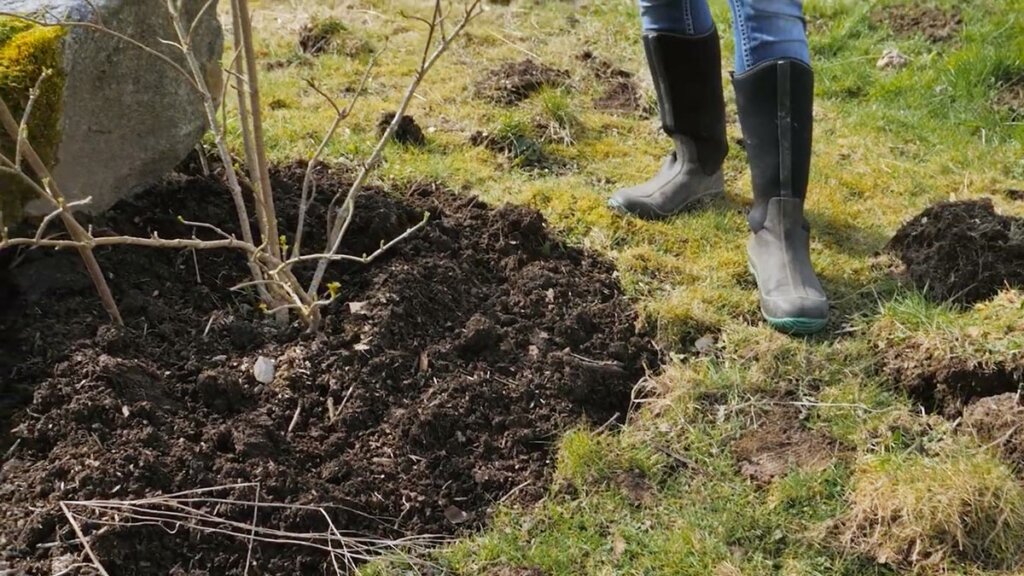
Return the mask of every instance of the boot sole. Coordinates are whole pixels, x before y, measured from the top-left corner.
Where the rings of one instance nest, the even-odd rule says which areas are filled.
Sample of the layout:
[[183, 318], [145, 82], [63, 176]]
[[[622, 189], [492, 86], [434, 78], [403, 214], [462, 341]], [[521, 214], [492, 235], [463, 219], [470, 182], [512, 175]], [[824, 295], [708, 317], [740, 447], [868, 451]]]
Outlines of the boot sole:
[[669, 213], [664, 213], [652, 208], [648, 210], [638, 212], [630, 211], [622, 205], [611, 198], [607, 202], [608, 207], [620, 215], [640, 218], [646, 220], [664, 220], [691, 210], [699, 205], [724, 196], [724, 190], [715, 190], [694, 198], [681, 205], [678, 209]]
[[[774, 329], [782, 333], [789, 335], [796, 335], [803, 336], [816, 334], [824, 330], [828, 322], [828, 318], [817, 318], [793, 317], [775, 318], [767, 315], [762, 307], [760, 307], [762, 316], [768, 324]], [[757, 274], [752, 265], [748, 263], [748, 269], [755, 278], [755, 282], [759, 282]]]

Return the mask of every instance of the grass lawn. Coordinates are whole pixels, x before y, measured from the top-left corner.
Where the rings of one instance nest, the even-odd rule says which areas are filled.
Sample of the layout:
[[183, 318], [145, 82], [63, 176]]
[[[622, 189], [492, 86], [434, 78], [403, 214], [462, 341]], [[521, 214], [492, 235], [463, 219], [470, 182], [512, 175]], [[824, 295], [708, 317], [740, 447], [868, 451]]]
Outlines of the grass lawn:
[[[533, 507], [504, 506], [485, 533], [468, 536], [437, 555], [438, 563], [456, 574], [616, 574], [731, 575], [1010, 574], [1024, 566], [1024, 484], [993, 443], [958, 421], [924, 413], [903, 388], [907, 374], [932, 376], [958, 357], [981, 378], [1003, 369], [1019, 385], [1024, 339], [1024, 294], [1007, 289], [992, 301], [966, 308], [935, 304], [895, 277], [879, 252], [901, 224], [935, 202], [991, 196], [1000, 213], [1024, 216], [1024, 203], [1007, 191], [1024, 189], [1024, 113], [1006, 86], [1024, 82], [1024, 0], [915, 1], [809, 0], [804, 3], [816, 73], [815, 148], [808, 205], [815, 263], [835, 306], [827, 332], [806, 340], [778, 335], [760, 322], [755, 286], [746, 269], [744, 211], [751, 195], [743, 150], [734, 143], [726, 161], [727, 197], [699, 211], [656, 224], [620, 217], [604, 207], [613, 189], [641, 181], [656, 170], [669, 145], [652, 111], [650, 82], [640, 47], [637, 9], [630, 0], [513, 2], [508, 6], [491, 5], [431, 73], [409, 111], [427, 134], [425, 147], [391, 145], [377, 177], [396, 188], [416, 180], [436, 181], [495, 203], [523, 203], [539, 209], [567, 238], [613, 258], [622, 281], [670, 359], [666, 368], [644, 383], [645, 396], [622, 427], [600, 432], [581, 428], [561, 437], [557, 474], [546, 499]], [[332, 110], [303, 80], [310, 77], [329, 93], [351, 95], [374, 51], [384, 48], [366, 93], [324, 158], [333, 163], [354, 162], [370, 153], [381, 113], [394, 108], [423, 51], [424, 27], [399, 15], [428, 9], [413, 0], [261, 0], [255, 19], [266, 69], [263, 78], [271, 156], [281, 163], [309, 155], [332, 118]], [[476, 83], [501, 64], [528, 58], [569, 73], [563, 86], [549, 86], [515, 105], [496, 104], [476, 95]], [[580, 56], [586, 51], [636, 75], [641, 97], [636, 111], [620, 112], [600, 108], [609, 80]], [[340, 20], [336, 49], [316, 58], [297, 57], [298, 31], [313, 18]], [[908, 5], [935, 19], [960, 14], [947, 31], [905, 27]], [[712, 0], [728, 68], [733, 51], [726, 1]], [[471, 142], [477, 130], [512, 143], [510, 156]], [[910, 59], [904, 68], [881, 71], [875, 63], [891, 47]], [[740, 137], [731, 88], [726, 90], [731, 143]], [[402, 573], [382, 563], [365, 572]]]

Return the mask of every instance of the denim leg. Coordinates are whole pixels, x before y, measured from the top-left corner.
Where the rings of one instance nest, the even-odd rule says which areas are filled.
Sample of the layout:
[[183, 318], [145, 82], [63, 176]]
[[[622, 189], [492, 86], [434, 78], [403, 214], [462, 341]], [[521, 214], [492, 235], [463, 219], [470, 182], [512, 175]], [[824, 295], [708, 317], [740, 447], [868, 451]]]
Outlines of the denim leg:
[[766, 61], [788, 58], [810, 65], [810, 56], [806, 36], [802, 7], [803, 0], [729, 0], [732, 11], [735, 40], [735, 67], [737, 75]]
[[714, 25], [709, 7], [706, 0], [639, 0], [642, 25], [645, 32], [664, 32], [677, 34], [685, 36], [702, 36], [711, 31]]

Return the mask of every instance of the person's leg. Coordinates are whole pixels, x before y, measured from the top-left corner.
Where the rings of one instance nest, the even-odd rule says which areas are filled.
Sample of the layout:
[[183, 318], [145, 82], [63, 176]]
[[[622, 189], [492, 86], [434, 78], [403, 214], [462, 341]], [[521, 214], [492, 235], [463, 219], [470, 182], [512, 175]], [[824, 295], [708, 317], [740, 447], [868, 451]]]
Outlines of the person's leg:
[[810, 66], [810, 56], [807, 41], [801, 0], [729, 0], [733, 18], [733, 31], [735, 39], [735, 74], [741, 74], [761, 63], [776, 60], [790, 59]]
[[616, 191], [608, 202], [610, 206], [619, 211], [647, 218], [663, 218], [673, 215], [703, 198], [722, 193], [725, 184], [720, 170], [728, 148], [726, 137], [721, 75], [721, 56], [719, 40], [706, 0], [640, 0], [644, 47], [656, 91], [663, 128], [673, 140], [675, 148], [654, 178], [638, 186]]
[[748, 246], [749, 263], [759, 288], [762, 313], [769, 323], [778, 329], [793, 333], [811, 333], [819, 331], [827, 324], [829, 309], [827, 298], [811, 264], [810, 255], [809, 226], [804, 217], [804, 203], [807, 192], [812, 143], [813, 97], [813, 78], [800, 0], [729, 0], [733, 11], [736, 40], [736, 73], [733, 79], [740, 122], [751, 172], [754, 201], [748, 220], [752, 233]]

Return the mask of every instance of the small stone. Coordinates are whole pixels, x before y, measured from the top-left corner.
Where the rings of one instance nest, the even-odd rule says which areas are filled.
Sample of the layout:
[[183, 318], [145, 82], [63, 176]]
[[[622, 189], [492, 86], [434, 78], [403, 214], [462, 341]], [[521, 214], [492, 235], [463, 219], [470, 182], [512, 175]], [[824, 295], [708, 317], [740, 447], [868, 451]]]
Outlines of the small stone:
[[460, 524], [470, 520], [470, 515], [464, 511], [455, 506], [450, 506], [445, 509], [444, 513], [447, 520], [453, 524]]
[[882, 56], [876, 64], [876, 67], [881, 70], [890, 70], [903, 68], [909, 64], [910, 60], [906, 55], [895, 49], [890, 48], [885, 50]]
[[276, 361], [264, 356], [260, 356], [255, 363], [253, 370], [253, 374], [256, 380], [262, 384], [268, 385], [272, 383], [275, 377], [276, 365]]

